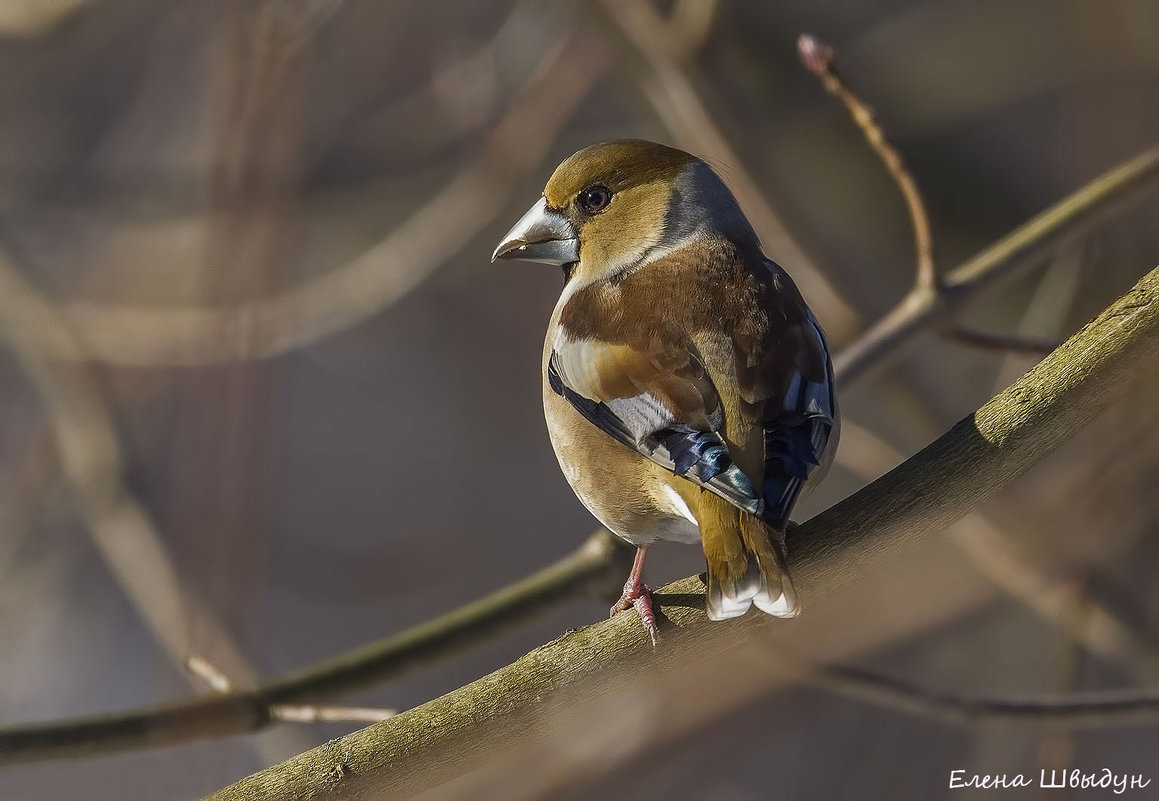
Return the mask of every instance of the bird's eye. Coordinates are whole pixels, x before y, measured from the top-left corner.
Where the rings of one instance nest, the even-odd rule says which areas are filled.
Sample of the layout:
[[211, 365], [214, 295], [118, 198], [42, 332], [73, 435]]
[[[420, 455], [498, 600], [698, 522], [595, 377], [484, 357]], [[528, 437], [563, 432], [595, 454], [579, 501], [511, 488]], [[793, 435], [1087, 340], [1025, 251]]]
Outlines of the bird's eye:
[[582, 209], [588, 213], [596, 213], [603, 210], [610, 202], [612, 195], [611, 191], [607, 188], [601, 185], [594, 185], [581, 191], [578, 196], [578, 202]]

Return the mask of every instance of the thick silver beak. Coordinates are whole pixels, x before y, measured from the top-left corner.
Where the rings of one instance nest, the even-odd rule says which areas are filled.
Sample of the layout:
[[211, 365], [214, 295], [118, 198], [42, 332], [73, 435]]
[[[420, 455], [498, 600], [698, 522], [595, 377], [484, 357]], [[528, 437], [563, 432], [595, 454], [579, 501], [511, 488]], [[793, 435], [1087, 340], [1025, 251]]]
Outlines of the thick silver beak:
[[492, 262], [501, 259], [522, 260], [560, 266], [579, 261], [579, 243], [576, 231], [570, 222], [562, 213], [549, 209], [545, 198], [541, 198], [510, 230], [493, 253]]

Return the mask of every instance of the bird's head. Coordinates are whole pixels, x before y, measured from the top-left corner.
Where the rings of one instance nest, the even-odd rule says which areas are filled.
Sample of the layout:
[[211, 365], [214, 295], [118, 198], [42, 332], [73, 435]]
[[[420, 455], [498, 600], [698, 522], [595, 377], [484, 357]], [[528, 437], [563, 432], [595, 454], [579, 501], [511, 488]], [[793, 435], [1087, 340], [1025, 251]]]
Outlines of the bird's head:
[[586, 282], [612, 277], [631, 268], [655, 254], [673, 248], [692, 236], [723, 235], [742, 247], [756, 246], [756, 237], [728, 188], [703, 161], [678, 149], [642, 140], [617, 140], [589, 146], [562, 162], [546, 184], [542, 198], [518, 221], [495, 250], [492, 259], [524, 260], [562, 266], [569, 279], [573, 273]]

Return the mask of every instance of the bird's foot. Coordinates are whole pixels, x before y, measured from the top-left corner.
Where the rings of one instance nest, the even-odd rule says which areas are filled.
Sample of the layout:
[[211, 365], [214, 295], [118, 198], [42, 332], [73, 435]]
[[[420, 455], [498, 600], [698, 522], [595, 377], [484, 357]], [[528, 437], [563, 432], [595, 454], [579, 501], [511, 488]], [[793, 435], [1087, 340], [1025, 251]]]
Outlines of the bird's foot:
[[634, 606], [637, 611], [654, 647], [658, 644], [658, 627], [652, 601], [652, 590], [641, 581], [629, 579], [625, 584], [622, 596], [610, 609], [609, 617], [615, 616], [619, 612]]

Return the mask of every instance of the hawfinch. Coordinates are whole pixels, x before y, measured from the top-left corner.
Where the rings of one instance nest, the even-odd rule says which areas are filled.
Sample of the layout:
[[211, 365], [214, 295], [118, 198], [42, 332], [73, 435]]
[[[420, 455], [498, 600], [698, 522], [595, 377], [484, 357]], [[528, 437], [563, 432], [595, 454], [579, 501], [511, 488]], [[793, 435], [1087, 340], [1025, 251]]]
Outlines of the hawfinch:
[[714, 621], [743, 615], [752, 605], [775, 617], [795, 617], [799, 603], [785, 566], [785, 532], [793, 507], [827, 471], [839, 437], [832, 365], [823, 332], [787, 272], [763, 255], [757, 236], [726, 185], [703, 161], [682, 151], [648, 141], [626, 140], [591, 145], [565, 160], [551, 176], [541, 198], [507, 234], [492, 256], [562, 266], [565, 284], [549, 323], [543, 355], [543, 400], [551, 442], [565, 476], [582, 503], [604, 526], [639, 549], [622, 596], [611, 614], [635, 605], [654, 643], [657, 628], [649, 590], [641, 578], [646, 547], [658, 539], [702, 544], [707, 563], [706, 615]]

